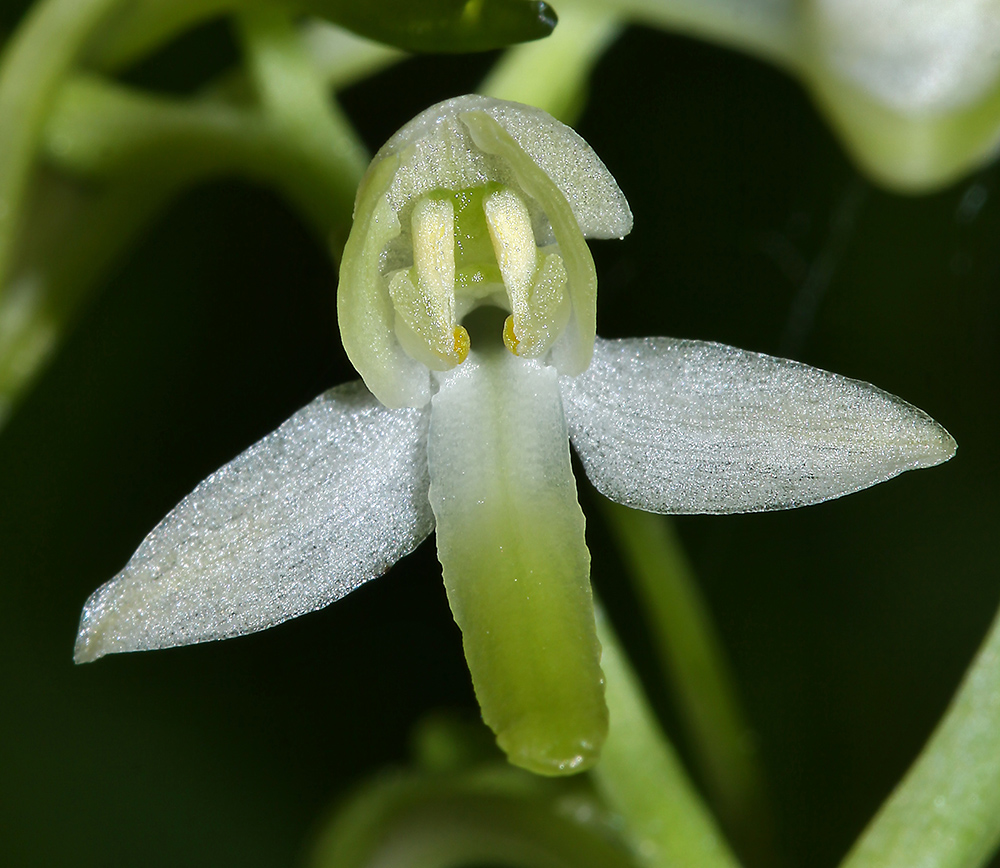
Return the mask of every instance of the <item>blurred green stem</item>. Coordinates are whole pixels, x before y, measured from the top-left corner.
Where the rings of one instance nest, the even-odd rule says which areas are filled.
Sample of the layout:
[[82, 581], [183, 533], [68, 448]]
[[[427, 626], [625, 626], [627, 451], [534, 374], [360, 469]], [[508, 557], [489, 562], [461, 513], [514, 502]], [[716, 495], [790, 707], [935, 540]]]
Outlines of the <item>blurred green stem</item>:
[[23, 205], [45, 119], [63, 77], [76, 59], [92, 32], [120, 0], [50, 0], [45, 3], [36, 4], [6, 45], [0, 64], [0, 168], [0, 297], [11, 269]]
[[[89, 73], [69, 77], [57, 91], [39, 139], [46, 160], [69, 176], [61, 181], [49, 172], [41, 175], [20, 216], [23, 249], [0, 298], [0, 427], [22, 392], [55, 347], [63, 330], [96, 282], [180, 190], [213, 177], [229, 174], [250, 178], [279, 189], [298, 206], [318, 238], [336, 251], [349, 226], [355, 189], [367, 158], [348, 124], [325, 99], [325, 88], [342, 86], [403, 56], [398, 52], [352, 36], [329, 25], [309, 21], [301, 28], [301, 55], [286, 61], [305, 83], [299, 90], [314, 93], [311, 120], [317, 124], [304, 138], [297, 129], [239, 103], [247, 91], [245, 74], [229, 74], [196, 98], [184, 101], [145, 94]], [[294, 55], [299, 49], [284, 29], [285, 51]], [[83, 186], [68, 179], [86, 177]]]
[[998, 613], [987, 636], [946, 713], [913, 766], [876, 815], [840, 867], [844, 868], [982, 868], [1000, 845], [1000, 617]]
[[573, 124], [584, 108], [588, 78], [601, 55], [620, 33], [621, 25], [613, 14], [584, 7], [559, 8], [560, 21], [552, 36], [537, 42], [523, 44], [508, 49], [481, 84], [479, 93], [502, 99], [513, 100], [541, 107], [567, 124]]
[[407, 54], [395, 48], [357, 36], [339, 27], [327, 23], [319, 19], [308, 19], [299, 26], [303, 45], [308, 53], [315, 70], [327, 87], [337, 89], [345, 87], [380, 71], [387, 66], [406, 58]]
[[180, 100], [144, 93], [96, 75], [80, 74], [68, 79], [59, 93], [44, 129], [43, 146], [49, 161], [69, 175], [108, 180], [144, 178], [160, 172], [185, 180], [226, 173], [242, 175], [279, 187], [309, 216], [318, 235], [325, 240], [331, 228], [345, 229], [350, 220], [355, 189], [369, 158], [350, 124], [327, 94], [330, 87], [339, 87], [400, 57], [400, 53], [350, 36], [336, 28], [310, 21], [299, 30], [267, 11], [244, 22], [252, 80], [264, 110], [245, 106], [246, 76], [229, 73], [194, 99]]
[[721, 816], [742, 848], [762, 861], [774, 859], [773, 820], [751, 730], [739, 702], [726, 656], [697, 582], [669, 518], [637, 511], [600, 497], [600, 502], [620, 549], [664, 669], [670, 681], [695, 758], [705, 784]]
[[131, 0], [109, 26], [89, 52], [88, 58], [94, 66], [104, 71], [116, 71], [142, 58], [184, 31], [210, 19], [251, 4], [256, 4], [259, 0]]
[[367, 152], [353, 128], [328, 91], [325, 83], [317, 72], [296, 26], [287, 14], [273, 7], [261, 6], [250, 9], [237, 18], [250, 75], [256, 87], [265, 120], [280, 133], [278, 138], [297, 153], [301, 170], [284, 172], [285, 186], [295, 199], [304, 203], [314, 200], [317, 182], [327, 188], [330, 198], [329, 206], [348, 218], [346, 224], [338, 226], [332, 220], [328, 230], [334, 237], [328, 239], [335, 256], [339, 257], [348, 231], [356, 190], [368, 162]]
[[346, 167], [336, 166], [329, 157], [315, 161], [313, 149], [258, 113], [209, 100], [183, 101], [151, 96], [93, 77], [80, 75], [67, 83], [46, 133], [47, 153], [58, 168], [78, 177], [139, 183], [145, 175], [165, 174], [184, 181], [229, 173], [267, 182], [284, 190], [308, 216], [322, 238], [336, 223], [349, 221], [353, 190], [349, 193], [348, 183], [357, 183], [358, 170], [351, 170], [351, 179], [344, 179]]
[[640, 864], [648, 868], [734, 868], [739, 864], [689, 779], [673, 748], [665, 738], [607, 618], [598, 610], [598, 635], [603, 648], [602, 665], [606, 679], [606, 698], [610, 715], [610, 728], [600, 761], [591, 772], [598, 790], [610, 808], [621, 814], [625, 821], [624, 834]]

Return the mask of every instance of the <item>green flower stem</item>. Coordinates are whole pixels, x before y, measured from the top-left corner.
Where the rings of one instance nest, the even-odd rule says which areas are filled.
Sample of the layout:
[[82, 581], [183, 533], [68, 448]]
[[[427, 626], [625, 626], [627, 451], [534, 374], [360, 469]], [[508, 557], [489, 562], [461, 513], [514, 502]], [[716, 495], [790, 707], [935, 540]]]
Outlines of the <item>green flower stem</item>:
[[844, 861], [841, 868], [979, 868], [987, 863], [1000, 844], [1000, 613], [977, 654], [947, 712], [911, 769], [876, 815]]
[[[325, 240], [331, 228], [344, 228], [350, 220], [354, 190], [368, 158], [346, 121], [320, 91], [312, 96], [311, 119], [327, 138], [302, 143], [298, 131], [238, 105], [245, 100], [248, 84], [243, 70], [226, 75], [206, 89], [201, 97], [184, 101], [145, 94], [94, 75], [78, 75], [68, 79], [58, 95], [45, 128], [42, 145], [49, 162], [72, 176], [99, 177], [105, 180], [132, 178], [139, 186], [151, 175], [167, 175], [168, 180], [186, 184], [222, 173], [242, 174], [276, 186], [292, 196], [311, 220], [316, 234]], [[400, 52], [353, 36], [336, 27], [309, 21], [301, 29], [301, 42], [322, 88], [341, 88], [403, 56]], [[129, 230], [132, 220], [124, 219], [121, 229]], [[312, 79], [313, 73], [306, 68], [301, 77]]]
[[189, 28], [224, 14], [255, 4], [260, 0], [132, 0], [110, 25], [100, 41], [95, 44], [88, 54], [88, 61], [95, 67], [106, 72], [117, 71], [142, 58]]
[[120, 0], [50, 0], [34, 7], [7, 45], [0, 64], [0, 217], [0, 294], [11, 268], [29, 179], [47, 113], [63, 79], [94, 30]]
[[773, 852], [773, 821], [751, 730], [739, 702], [726, 657], [695, 577], [668, 518], [637, 511], [600, 498], [604, 513], [615, 536], [656, 644], [662, 667], [669, 677], [695, 758], [708, 791], [726, 825], [743, 850], [765, 858]]
[[606, 679], [606, 698], [610, 715], [610, 728], [600, 761], [591, 772], [598, 790], [610, 808], [618, 812], [625, 821], [624, 833], [639, 863], [648, 868], [736, 868], [739, 864], [686, 774], [673, 748], [666, 740], [645, 698], [641, 687], [607, 618], [598, 610], [598, 634], [603, 648], [602, 665]]
[[44, 133], [48, 159], [67, 174], [120, 182], [140, 183], [149, 174], [161, 174], [187, 182], [228, 174], [241, 175], [279, 188], [302, 210], [321, 239], [333, 232], [342, 238], [349, 225], [354, 193], [364, 166], [353, 142], [343, 154], [332, 145], [326, 152], [317, 147], [316, 139], [306, 139], [260, 112], [236, 108], [215, 100], [184, 101], [148, 95], [92, 76], [78, 75], [66, 84]]
[[[355, 188], [365, 163], [354, 137], [335, 115], [322, 125], [330, 139], [344, 142], [347, 156], [332, 147], [328, 152], [261, 114], [225, 103], [221, 97], [246, 91], [246, 83], [231, 75], [208, 89], [204, 97], [186, 102], [145, 95], [92, 75], [76, 75], [65, 82], [57, 94], [40, 143], [48, 162], [71, 175], [101, 179], [88, 193], [70, 183], [48, 183], [34, 194], [24, 235], [34, 243], [23, 252], [4, 294], [0, 294], [0, 427], [51, 352], [69, 320], [109, 267], [181, 189], [223, 174], [243, 175], [278, 188], [297, 204], [319, 239], [343, 238], [349, 226]], [[399, 58], [400, 53], [349, 35], [331, 26], [314, 23], [303, 26], [303, 42], [323, 87], [347, 85], [360, 74]]]
[[[356, 187], [367, 164], [367, 153], [349, 124], [327, 94], [328, 81], [315, 70], [300, 35], [285, 16], [264, 7], [244, 17], [241, 29], [247, 45], [253, 79], [262, 102], [261, 110], [237, 107], [212, 96], [233, 90], [232, 82], [208, 89], [209, 96], [193, 100], [179, 100], [144, 94], [95, 76], [78, 75], [64, 85], [44, 131], [48, 159], [68, 174], [115, 180], [136, 179], [159, 173], [189, 180], [227, 173], [243, 175], [279, 187], [305, 212], [320, 238], [343, 237], [349, 224]], [[326, 71], [331, 78], [353, 75], [352, 65], [328, 62]], [[359, 51], [354, 60], [368, 63]]]
[[392, 47], [357, 36], [339, 27], [327, 23], [319, 19], [310, 19], [301, 24], [301, 35], [304, 47], [309, 54], [317, 75], [325, 82], [326, 86], [336, 89], [343, 88], [378, 72], [390, 65], [406, 58], [406, 53]]
[[559, 24], [552, 36], [540, 41], [517, 46], [508, 50], [482, 83], [478, 92], [498, 98], [517, 101], [541, 107], [569, 125], [578, 117], [583, 107], [587, 81], [594, 66], [606, 48], [614, 41], [622, 28], [615, 14], [583, 7], [559, 7]]
[[24, 258], [0, 301], [0, 428], [6, 421], [22, 394], [49, 357], [69, 321], [94, 286], [179, 189], [192, 178], [160, 175], [142, 184], [128, 183], [115, 186], [95, 197], [81, 198], [78, 192], [60, 188], [37, 207], [43, 213], [38, 223], [46, 224], [51, 217], [64, 218], [68, 224], [50, 229]]
[[[279, 130], [283, 141], [293, 143], [308, 176], [302, 179], [305, 186], [299, 190], [298, 173], [287, 175], [288, 179], [297, 190], [296, 199], [312, 196], [309, 189], [319, 178], [327, 181], [337, 210], [348, 214], [352, 209], [357, 187], [369, 161], [368, 153], [353, 128], [329, 93], [326, 84], [318, 74], [296, 26], [287, 14], [271, 7], [258, 6], [240, 15], [237, 20], [247, 58], [247, 65], [261, 102], [261, 108], [269, 124]], [[338, 258], [347, 233], [338, 231], [331, 240], [332, 249]]]
[[[307, 54], [315, 75], [327, 88], [336, 91], [356, 83], [407, 57], [405, 52], [355, 35], [346, 30], [318, 19], [306, 19], [298, 25], [302, 49]], [[244, 106], [253, 96], [253, 86], [250, 82], [245, 67], [235, 67], [219, 77], [202, 91], [202, 97], [215, 99], [236, 106]]]

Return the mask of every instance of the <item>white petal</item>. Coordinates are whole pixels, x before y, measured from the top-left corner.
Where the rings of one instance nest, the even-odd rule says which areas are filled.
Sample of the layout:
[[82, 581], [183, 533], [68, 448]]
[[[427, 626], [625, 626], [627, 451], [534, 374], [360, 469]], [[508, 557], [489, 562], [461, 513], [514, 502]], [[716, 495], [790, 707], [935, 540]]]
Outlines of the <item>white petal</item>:
[[824, 501], [882, 482], [906, 470], [932, 466], [951, 458], [957, 446], [949, 434], [921, 410], [873, 386], [789, 361], [713, 343], [655, 338], [597, 342], [592, 365], [584, 374], [560, 382], [571, 439], [594, 486], [611, 499], [636, 508], [663, 513], [733, 513], [790, 508]]
[[82, 614], [75, 655], [77, 662], [87, 662], [108, 653], [183, 645], [251, 633], [325, 606], [383, 572], [415, 547], [434, 529], [427, 493], [426, 442], [427, 410], [386, 410], [358, 381], [329, 390], [290, 418], [277, 429], [199, 484], [147, 537], [122, 572], [91, 595]]

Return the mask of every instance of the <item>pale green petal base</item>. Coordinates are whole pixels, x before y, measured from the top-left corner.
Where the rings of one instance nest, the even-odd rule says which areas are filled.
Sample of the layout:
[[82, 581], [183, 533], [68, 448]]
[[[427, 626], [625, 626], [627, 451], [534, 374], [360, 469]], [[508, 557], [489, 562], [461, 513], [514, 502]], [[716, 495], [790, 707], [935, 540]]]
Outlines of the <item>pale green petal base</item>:
[[856, 86], [820, 69], [808, 74], [808, 85], [847, 147], [866, 173], [882, 186], [899, 193], [922, 194], [933, 192], [959, 180], [964, 175], [992, 159], [1000, 146], [1000, 86], [993, 88], [974, 104], [941, 113], [903, 113], [886, 106]]
[[437, 522], [437, 545], [451, 608], [463, 635], [465, 653], [484, 718], [512, 763], [541, 774], [565, 774], [584, 770], [596, 760], [607, 731], [607, 719], [589, 579], [589, 554], [584, 541], [584, 518], [577, 499], [555, 369], [515, 357], [502, 348], [489, 353], [474, 353], [454, 371], [437, 376], [441, 389], [432, 401], [428, 459], [431, 476], [430, 500]]

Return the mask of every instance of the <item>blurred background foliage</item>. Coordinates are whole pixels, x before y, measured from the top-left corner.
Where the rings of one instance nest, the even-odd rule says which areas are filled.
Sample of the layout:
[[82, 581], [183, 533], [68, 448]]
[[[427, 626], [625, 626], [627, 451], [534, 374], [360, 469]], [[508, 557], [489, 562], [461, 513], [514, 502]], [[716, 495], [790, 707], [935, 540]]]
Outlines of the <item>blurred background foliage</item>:
[[[222, 180], [190, 191], [173, 203], [121, 262], [78, 318], [56, 355], [0, 436], [0, 569], [5, 597], [0, 613], [0, 851], [11, 866], [283, 866], [303, 863], [332, 806], [369, 774], [409, 757], [410, 734], [420, 717], [442, 707], [477, 713], [457, 631], [448, 609], [433, 548], [427, 544], [380, 579], [325, 610], [244, 639], [72, 666], [71, 652], [80, 606], [91, 591], [119, 569], [148, 530], [196, 483], [327, 387], [355, 376], [341, 348], [334, 316], [335, 270], [326, 252], [276, 194], [246, 183]], [[768, 772], [785, 866], [835, 865], [921, 748], [948, 701], [997, 608], [1000, 366], [1000, 175], [993, 165], [936, 194], [915, 198], [882, 192], [858, 173], [796, 82], [753, 59], [666, 33], [631, 27], [598, 62], [578, 128], [614, 173], [634, 210], [636, 229], [625, 242], [592, 245], [600, 279], [599, 331], [607, 337], [662, 334], [713, 340], [782, 355], [875, 383], [925, 409], [949, 429], [961, 446], [953, 462], [835, 502], [785, 513], [675, 520], [729, 653]], [[345, 90], [341, 103], [371, 151], [427, 104], [475, 89], [497, 54], [417, 56]], [[582, 481], [595, 582], [669, 729], [677, 722], [606, 528]], [[126, 71], [125, 80], [169, 93], [189, 93], [233, 63], [239, 53], [227, 25], [210, 22]], [[10, 33], [26, 6], [18, 0], [0, 9], [0, 30]]]

